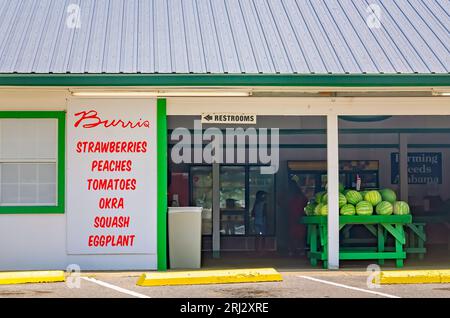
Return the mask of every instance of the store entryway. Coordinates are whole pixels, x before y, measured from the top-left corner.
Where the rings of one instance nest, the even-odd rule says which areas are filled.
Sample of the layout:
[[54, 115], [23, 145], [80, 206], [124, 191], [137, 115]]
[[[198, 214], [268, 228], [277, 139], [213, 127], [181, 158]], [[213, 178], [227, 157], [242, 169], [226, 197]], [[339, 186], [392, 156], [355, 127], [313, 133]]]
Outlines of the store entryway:
[[[306, 258], [305, 227], [297, 222], [308, 199], [317, 191], [325, 187], [325, 179], [319, 180], [323, 175], [323, 171], [316, 171], [317, 180], [311, 180], [308, 168], [296, 171], [300, 177], [292, 179], [291, 162], [304, 161], [322, 159], [321, 167], [326, 170], [326, 123], [325, 117], [313, 116], [306, 117], [296, 116], [258, 116], [256, 125], [214, 125], [203, 124], [200, 131], [195, 131], [195, 121], [199, 120], [199, 116], [168, 116], [168, 122], [170, 143], [169, 150], [169, 206], [199, 206], [203, 208], [202, 217], [202, 246], [204, 266], [243, 264], [260, 266], [278, 263], [287, 264], [291, 267], [307, 266]], [[198, 143], [212, 128], [223, 135], [222, 149], [223, 157], [212, 163], [203, 155], [212, 142], [203, 140]], [[237, 135], [232, 146], [233, 154], [229, 154], [229, 134], [232, 129]], [[201, 156], [201, 160], [195, 160], [199, 149]], [[316, 149], [315, 156], [311, 156], [311, 149]], [[183, 148], [180, 144], [190, 146]], [[320, 134], [313, 133], [320, 130]]]
[[[355, 253], [339, 260], [343, 268], [364, 267], [371, 264], [379, 264], [386, 268], [405, 265], [410, 268], [432, 268], [448, 266], [450, 260], [449, 247], [449, 177], [446, 167], [450, 166], [447, 141], [450, 134], [450, 116], [434, 115], [421, 116], [405, 115], [349, 116], [345, 117], [311, 115], [305, 116], [290, 114], [283, 116], [257, 115], [257, 123], [251, 126], [205, 124], [196, 135], [194, 123], [201, 115], [173, 115], [168, 117], [171, 156], [169, 160], [170, 190], [169, 205], [203, 206], [203, 266], [263, 266], [282, 263], [300, 267], [327, 266], [323, 259], [313, 262], [310, 254], [311, 245], [306, 242], [306, 229], [295, 228], [307, 202], [322, 203], [319, 222], [331, 220], [327, 213], [327, 200], [320, 195], [327, 191], [328, 181], [335, 183], [339, 179], [341, 194], [349, 190], [357, 190], [364, 196], [366, 191], [389, 189], [396, 193], [396, 201], [404, 201], [409, 205], [410, 215], [401, 226], [392, 220], [386, 227], [383, 222], [366, 225], [356, 224], [345, 229], [340, 224], [341, 217], [333, 219], [336, 223], [335, 232], [330, 234], [326, 226], [321, 226], [320, 242], [322, 250], [315, 253], [321, 257], [327, 257], [324, 251]], [[257, 136], [261, 128], [278, 128], [277, 169], [273, 174], [263, 174], [261, 169], [274, 164], [259, 155], [260, 141], [250, 141], [250, 136], [245, 135], [244, 160], [239, 161], [236, 152], [229, 158], [224, 150], [222, 160], [209, 162], [204, 155], [215, 145], [216, 135], [225, 136], [228, 129], [253, 127]], [[258, 192], [265, 192], [266, 216], [262, 235], [257, 235], [261, 227], [255, 220], [254, 213]], [[406, 102], [400, 105], [402, 114], [414, 108], [417, 113], [417, 103], [410, 98], [406, 108]], [[332, 128], [333, 118], [338, 118], [338, 124], [334, 124], [334, 141], [328, 144], [327, 125]], [[364, 111], [378, 99], [368, 97], [361, 106]], [[343, 112], [355, 111], [355, 104], [341, 104]], [[189, 162], [174, 161], [174, 148], [179, 157], [191, 158]], [[257, 149], [256, 160], [249, 160], [252, 147]], [[376, 205], [372, 204], [372, 215], [378, 217]], [[200, 161], [195, 161], [196, 149], [200, 151]], [[190, 146], [181, 149], [179, 145], [187, 142]], [[327, 243], [336, 242], [340, 244], [331, 248]], [[189, 134], [189, 138], [181, 137], [183, 131]], [[226, 144], [226, 136], [217, 144]], [[430, 111], [439, 112], [430, 105]], [[237, 152], [239, 144], [232, 148]], [[320, 111], [325, 114], [328, 108]], [[379, 251], [385, 254], [380, 258]]]

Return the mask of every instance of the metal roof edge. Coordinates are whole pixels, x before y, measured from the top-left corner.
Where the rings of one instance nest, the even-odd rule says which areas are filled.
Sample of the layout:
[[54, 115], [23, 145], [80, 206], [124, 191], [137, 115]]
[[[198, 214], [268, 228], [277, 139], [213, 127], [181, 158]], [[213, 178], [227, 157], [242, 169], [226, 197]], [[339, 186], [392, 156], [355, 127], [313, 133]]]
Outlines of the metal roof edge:
[[9, 74], [2, 73], [0, 77], [0, 86], [182, 86], [186, 87], [207, 86], [211, 87], [218, 86], [274, 86], [309, 87], [313, 86], [332, 87], [393, 87], [426, 86], [430, 87], [445, 86], [450, 86], [450, 73], [432, 74], [314, 74], [21, 74], [17, 73]]

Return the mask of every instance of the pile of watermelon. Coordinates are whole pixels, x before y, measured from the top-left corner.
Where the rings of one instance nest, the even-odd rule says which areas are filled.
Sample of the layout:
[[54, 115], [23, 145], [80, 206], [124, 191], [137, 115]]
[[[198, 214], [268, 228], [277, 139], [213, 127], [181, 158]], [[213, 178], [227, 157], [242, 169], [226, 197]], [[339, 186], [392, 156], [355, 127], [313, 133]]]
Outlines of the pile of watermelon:
[[[408, 203], [403, 201], [397, 201], [397, 194], [391, 189], [360, 191], [349, 189], [344, 189], [343, 185], [340, 184], [339, 189], [339, 207], [341, 215], [371, 215], [375, 213], [379, 215], [403, 215], [410, 214], [410, 209]], [[328, 196], [326, 192], [318, 192], [313, 199], [310, 200], [304, 210], [307, 216], [318, 215], [328, 215]]]

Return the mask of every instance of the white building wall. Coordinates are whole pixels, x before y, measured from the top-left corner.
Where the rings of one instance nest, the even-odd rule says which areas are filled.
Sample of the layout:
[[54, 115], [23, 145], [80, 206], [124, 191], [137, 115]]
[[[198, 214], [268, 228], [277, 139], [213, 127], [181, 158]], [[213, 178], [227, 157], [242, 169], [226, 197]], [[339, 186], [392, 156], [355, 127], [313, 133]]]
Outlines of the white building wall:
[[[64, 214], [0, 214], [0, 270], [23, 270], [66, 269], [69, 264], [78, 264], [82, 270], [117, 270], [121, 269], [138, 270], [148, 270], [157, 268], [157, 255], [144, 254], [108, 255], [68, 255], [67, 250], [66, 213]], [[66, 92], [33, 93], [21, 92], [10, 93], [0, 92], [0, 111], [11, 110], [46, 110], [59, 111], [66, 110], [66, 100], [70, 95]]]
[[[0, 214], [0, 270], [51, 269], [65, 269], [67, 265], [74, 263], [79, 264], [82, 270], [103, 269], [149, 269], [156, 268], [156, 255], [68, 255], [66, 249], [66, 214], [30, 214]], [[181, 114], [186, 109], [195, 114], [195, 106], [202, 104], [197, 113], [212, 106], [221, 111], [246, 111], [245, 104], [248, 100], [253, 108], [267, 114], [272, 114], [277, 111], [286, 112], [284, 102], [289, 108], [287, 112], [297, 115], [300, 109], [304, 109], [311, 115], [327, 111], [328, 107], [325, 102], [320, 101], [318, 106], [300, 103], [303, 108], [299, 108], [291, 103], [297, 99], [278, 99], [281, 105], [275, 107], [273, 102], [269, 104], [261, 104], [253, 99], [222, 98], [216, 99], [214, 103], [205, 105], [205, 99], [184, 99], [176, 98], [168, 100], [169, 113], [178, 111], [173, 107], [179, 107]], [[0, 111], [9, 110], [65, 110], [67, 99], [71, 97], [69, 91], [52, 90], [35, 92], [18, 89], [9, 92], [0, 91]], [[326, 160], [326, 149], [282, 149], [280, 163], [282, 168], [277, 176], [277, 186], [279, 194], [285, 193], [286, 178], [286, 160]], [[380, 159], [380, 178], [381, 186], [390, 186], [390, 152], [394, 149], [382, 150], [363, 150], [343, 149], [340, 159]], [[276, 122], [272, 118], [260, 121], [259, 127], [268, 126], [285, 128], [324, 128], [325, 118], [311, 117], [280, 117]], [[388, 127], [399, 128], [424, 126], [429, 127], [450, 127], [449, 117], [427, 117], [426, 123], [422, 118], [409, 117], [407, 121], [395, 117], [380, 125]], [[450, 153], [450, 148], [443, 151], [443, 184], [439, 191], [447, 199], [450, 195]], [[375, 136], [361, 136], [354, 137], [347, 136], [345, 141], [366, 143], [375, 142], [386, 143], [385, 137]], [[322, 136], [302, 137], [310, 140], [304, 142], [325, 143], [326, 137]], [[424, 193], [423, 186], [411, 186], [410, 195], [420, 195]], [[381, 128], [379, 123], [363, 123], [358, 126], [368, 128]], [[277, 228], [285, 227], [286, 219], [280, 213]], [[437, 139], [421, 135], [420, 139], [429, 142], [438, 143]], [[357, 103], [352, 103], [346, 111], [360, 110]], [[406, 112], [409, 105], [400, 104], [397, 112]], [[353, 123], [341, 121], [342, 127], [354, 127]], [[441, 108], [434, 107], [432, 112], [439, 113]], [[414, 105], [415, 112], [422, 108], [418, 105]], [[445, 135], [441, 142], [448, 143]], [[281, 206], [284, 202], [280, 196], [279, 203]], [[265, 99], [266, 103], [275, 99]], [[434, 149], [426, 149], [423, 151], [434, 151]], [[176, 99], [176, 104], [170, 101]], [[442, 113], [449, 114], [448, 110]], [[419, 137], [415, 134], [414, 139]]]

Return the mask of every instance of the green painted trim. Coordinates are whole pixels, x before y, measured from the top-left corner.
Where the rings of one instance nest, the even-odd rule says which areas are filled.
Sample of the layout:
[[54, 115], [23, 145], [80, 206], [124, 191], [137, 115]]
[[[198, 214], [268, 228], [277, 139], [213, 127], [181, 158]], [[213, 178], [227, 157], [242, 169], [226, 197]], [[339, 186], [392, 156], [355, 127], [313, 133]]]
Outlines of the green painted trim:
[[22, 119], [45, 118], [56, 118], [58, 122], [58, 140], [57, 171], [57, 206], [0, 206], [0, 214], [63, 214], [65, 211], [65, 147], [66, 141], [65, 132], [66, 128], [65, 124], [66, 114], [64, 111], [0, 111], [0, 119], [9, 118]]
[[3, 214], [63, 214], [64, 212], [64, 206], [60, 206], [58, 203], [58, 206], [1, 206], [0, 209], [0, 215]]
[[157, 190], [158, 199], [157, 197], [157, 268], [159, 271], [163, 271], [167, 270], [167, 122], [166, 103], [166, 99], [158, 99], [157, 102]]
[[313, 86], [336, 87], [394, 87], [425, 86], [429, 87], [438, 86], [450, 86], [450, 74], [443, 74], [0, 74], [0, 86], [192, 86]]
[[66, 147], [66, 112], [59, 112], [58, 119], [58, 160], [57, 165], [58, 191], [57, 196], [58, 194], [58, 207], [60, 207], [60, 213], [64, 213], [65, 207], [65, 175], [66, 171], [65, 166], [66, 156], [65, 158], [66, 151], [65, 147]]

